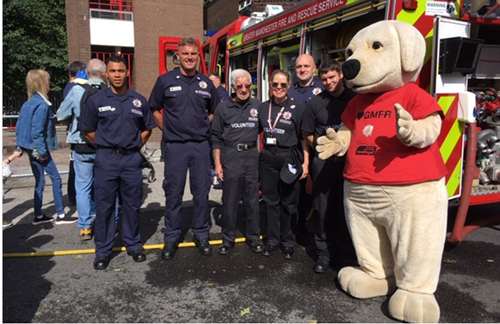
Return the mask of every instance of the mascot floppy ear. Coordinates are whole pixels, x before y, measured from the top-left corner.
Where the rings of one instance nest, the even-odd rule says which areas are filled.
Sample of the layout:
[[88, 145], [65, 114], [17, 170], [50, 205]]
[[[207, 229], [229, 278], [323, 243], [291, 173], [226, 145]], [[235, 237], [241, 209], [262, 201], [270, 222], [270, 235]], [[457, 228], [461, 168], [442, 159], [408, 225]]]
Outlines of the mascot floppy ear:
[[411, 25], [398, 21], [394, 21], [393, 27], [394, 27], [398, 36], [400, 44], [402, 73], [411, 75], [411, 79], [406, 81], [414, 82], [417, 79], [423, 64], [423, 61], [425, 56], [426, 46], [425, 41], [421, 33]]

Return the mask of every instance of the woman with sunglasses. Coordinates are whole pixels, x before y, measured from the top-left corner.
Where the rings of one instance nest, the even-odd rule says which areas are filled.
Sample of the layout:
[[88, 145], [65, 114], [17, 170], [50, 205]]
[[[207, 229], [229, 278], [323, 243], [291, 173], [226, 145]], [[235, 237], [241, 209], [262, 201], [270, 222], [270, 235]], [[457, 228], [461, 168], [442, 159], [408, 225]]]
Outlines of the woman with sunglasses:
[[267, 240], [263, 252], [263, 256], [269, 256], [281, 246], [282, 256], [286, 259], [290, 259], [294, 253], [295, 240], [294, 227], [296, 222], [300, 188], [299, 180], [308, 177], [309, 147], [301, 136], [301, 125], [304, 107], [288, 96], [288, 90], [291, 86], [289, 73], [282, 70], [275, 70], [271, 76], [270, 86], [272, 90], [271, 98], [259, 106], [259, 121], [260, 129], [264, 131], [263, 146], [259, 160], [259, 167], [262, 195], [267, 207]]

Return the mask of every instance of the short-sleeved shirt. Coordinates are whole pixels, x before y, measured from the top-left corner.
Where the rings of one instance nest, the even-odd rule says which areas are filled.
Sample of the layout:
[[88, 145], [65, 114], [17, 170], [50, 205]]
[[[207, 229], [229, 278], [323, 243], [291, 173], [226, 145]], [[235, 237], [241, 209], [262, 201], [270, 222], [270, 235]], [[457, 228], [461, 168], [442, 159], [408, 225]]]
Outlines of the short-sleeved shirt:
[[230, 98], [218, 104], [212, 123], [212, 141], [214, 149], [220, 149], [223, 144], [251, 144], [255, 143], [258, 137], [259, 129], [259, 114], [258, 112], [260, 101], [256, 99], [250, 98], [245, 103], [236, 102]]
[[[279, 104], [275, 103], [273, 99], [271, 99], [261, 104], [259, 108], [259, 120], [260, 130], [264, 130], [264, 146], [267, 142], [267, 138], [275, 137], [277, 141], [276, 145], [279, 147], [289, 148], [299, 145], [302, 137], [301, 132], [301, 125], [304, 111], [304, 107], [290, 98]], [[271, 114], [270, 123], [268, 122], [270, 107], [271, 109]], [[276, 125], [272, 133], [271, 128], [275, 123]], [[276, 119], [281, 111], [281, 114], [276, 123]]]
[[229, 98], [228, 93], [224, 87], [222, 86], [220, 86], [216, 88], [217, 90], [218, 96], [219, 94], [219, 99], [221, 102], [227, 100]]
[[305, 107], [307, 102], [316, 96], [324, 90], [323, 86], [320, 80], [314, 78], [308, 87], [300, 87], [299, 83], [297, 82], [291, 86], [288, 92], [289, 97], [298, 102]]
[[138, 150], [143, 146], [141, 135], [143, 131], [155, 129], [156, 124], [148, 103], [145, 97], [130, 89], [123, 95], [117, 95], [112, 92], [111, 87], [90, 96], [80, 116], [80, 119], [78, 124], [81, 131], [95, 132], [94, 142], [98, 147], [115, 148], [120, 148], [128, 150]]
[[319, 136], [325, 136], [328, 128], [333, 128], [336, 132], [340, 128], [341, 122], [341, 116], [350, 100], [356, 96], [356, 93], [346, 87], [343, 92], [337, 97], [333, 97], [328, 91], [324, 91], [311, 99], [307, 104], [305, 110], [301, 129], [303, 134], [308, 135], [314, 135], [314, 146]]
[[345, 179], [357, 183], [377, 185], [401, 185], [441, 179], [447, 172], [437, 142], [423, 149], [403, 145], [396, 135], [396, 115], [394, 105], [398, 102], [417, 121], [438, 111], [443, 119], [442, 110], [433, 97], [413, 83], [409, 83], [398, 89], [380, 94], [360, 94], [351, 100], [342, 116], [342, 121], [352, 132], [351, 143], [347, 152], [346, 163], [344, 174]]
[[198, 72], [194, 76], [189, 77], [182, 74], [179, 69], [175, 69], [158, 77], [150, 96], [149, 100], [149, 104], [152, 110], [159, 110], [163, 108], [163, 140], [166, 142], [185, 142], [190, 141], [201, 142], [209, 139], [210, 135], [210, 125], [209, 114], [213, 114], [217, 106], [220, 102], [219, 96], [215, 87], [210, 79], [204, 75]]

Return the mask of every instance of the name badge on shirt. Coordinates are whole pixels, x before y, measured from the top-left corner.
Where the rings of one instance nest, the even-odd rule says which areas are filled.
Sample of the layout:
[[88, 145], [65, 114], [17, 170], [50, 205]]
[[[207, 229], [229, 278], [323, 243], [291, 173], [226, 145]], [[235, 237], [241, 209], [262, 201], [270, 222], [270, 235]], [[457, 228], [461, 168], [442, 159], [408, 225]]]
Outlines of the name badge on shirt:
[[269, 145], [277, 145], [277, 139], [273, 137], [269, 137], [267, 138], [266, 139], [266, 144]]
[[115, 109], [114, 107], [108, 106], [102, 106], [104, 107], [99, 107], [98, 110], [99, 112], [114, 111]]
[[181, 91], [182, 89], [182, 87], [180, 86], [173, 86], [175, 87], [170, 87], [169, 91], [170, 90], [172, 92]]

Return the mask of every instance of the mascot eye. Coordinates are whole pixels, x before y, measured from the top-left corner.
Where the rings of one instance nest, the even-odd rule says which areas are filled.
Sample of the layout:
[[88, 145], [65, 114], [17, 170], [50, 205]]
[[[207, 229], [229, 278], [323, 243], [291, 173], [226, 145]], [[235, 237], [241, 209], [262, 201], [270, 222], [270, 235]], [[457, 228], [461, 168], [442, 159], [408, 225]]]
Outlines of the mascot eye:
[[347, 49], [346, 52], [347, 57], [350, 57], [353, 53], [352, 49]]
[[372, 44], [372, 48], [375, 50], [377, 50], [383, 47], [381, 43], [379, 42], [375, 42]]

